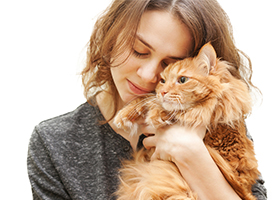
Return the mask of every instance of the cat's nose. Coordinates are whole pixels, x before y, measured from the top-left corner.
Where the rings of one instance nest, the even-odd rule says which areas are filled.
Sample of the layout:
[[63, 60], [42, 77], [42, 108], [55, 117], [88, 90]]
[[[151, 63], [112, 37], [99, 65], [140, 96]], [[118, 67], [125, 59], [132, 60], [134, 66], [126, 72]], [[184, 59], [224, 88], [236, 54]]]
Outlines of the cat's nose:
[[163, 96], [169, 92], [166, 91], [161, 91], [161, 95]]

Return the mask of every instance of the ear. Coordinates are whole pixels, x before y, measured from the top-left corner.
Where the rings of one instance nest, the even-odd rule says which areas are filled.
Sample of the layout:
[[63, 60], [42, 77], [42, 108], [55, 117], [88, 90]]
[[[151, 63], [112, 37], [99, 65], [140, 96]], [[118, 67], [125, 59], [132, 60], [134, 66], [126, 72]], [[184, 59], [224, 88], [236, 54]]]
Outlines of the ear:
[[199, 66], [204, 73], [204, 74], [208, 75], [213, 68], [214, 70], [214, 68], [216, 64], [217, 56], [215, 51], [213, 47], [210, 43], [207, 43], [201, 48], [199, 54], [197, 55], [197, 59], [199, 63]]

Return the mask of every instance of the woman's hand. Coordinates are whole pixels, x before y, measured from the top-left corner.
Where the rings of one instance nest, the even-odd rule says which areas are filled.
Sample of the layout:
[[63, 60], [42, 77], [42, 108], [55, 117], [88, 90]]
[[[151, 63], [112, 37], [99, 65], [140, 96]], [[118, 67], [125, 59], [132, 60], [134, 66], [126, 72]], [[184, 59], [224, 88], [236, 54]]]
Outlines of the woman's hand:
[[206, 131], [205, 127], [201, 126], [194, 129], [178, 125], [173, 125], [165, 128], [156, 130], [150, 126], [142, 126], [142, 132], [148, 136], [143, 142], [144, 146], [148, 149], [155, 147], [155, 151], [151, 159], [152, 160], [157, 159], [174, 161], [175, 162], [183, 162], [191, 157], [194, 152], [198, 149], [199, 145], [203, 144], [203, 139], [205, 135]]

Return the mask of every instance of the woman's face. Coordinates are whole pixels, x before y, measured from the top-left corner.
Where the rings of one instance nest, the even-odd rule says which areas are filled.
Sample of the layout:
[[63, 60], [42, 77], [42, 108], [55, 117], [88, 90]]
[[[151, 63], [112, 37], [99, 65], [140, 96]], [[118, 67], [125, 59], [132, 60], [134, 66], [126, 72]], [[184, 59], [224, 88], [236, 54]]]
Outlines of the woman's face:
[[[162, 11], [146, 11], [142, 17], [138, 29], [135, 43], [133, 47], [133, 54], [130, 55], [126, 61], [117, 67], [112, 67], [111, 70], [112, 76], [120, 97], [122, 103], [127, 103], [136, 97], [143, 94], [153, 92], [160, 78], [160, 74], [167, 65], [176, 61], [187, 57], [192, 49], [193, 41], [189, 29], [170, 13]], [[121, 63], [129, 54], [132, 49], [129, 49], [113, 62], [113, 64]]]

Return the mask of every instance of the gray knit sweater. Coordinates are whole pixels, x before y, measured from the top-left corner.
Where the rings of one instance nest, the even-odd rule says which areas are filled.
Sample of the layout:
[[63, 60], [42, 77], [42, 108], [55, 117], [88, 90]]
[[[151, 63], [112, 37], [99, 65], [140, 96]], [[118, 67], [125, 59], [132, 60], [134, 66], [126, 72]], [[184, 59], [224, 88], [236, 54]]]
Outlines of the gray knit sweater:
[[[107, 124], [102, 125], [98, 122], [104, 119], [98, 108], [85, 103], [72, 112], [66, 114], [40, 123], [35, 129], [30, 140], [27, 162], [28, 166], [28, 171], [33, 194], [33, 199], [58, 200], [68, 199], [79, 200], [107, 200], [116, 199], [113, 194], [116, 190], [118, 183], [117, 171], [120, 166], [121, 160], [130, 158], [132, 150], [130, 143], [118, 134]], [[261, 178], [253, 188], [254, 195], [260, 200], [266, 199], [266, 191], [263, 185]]]

